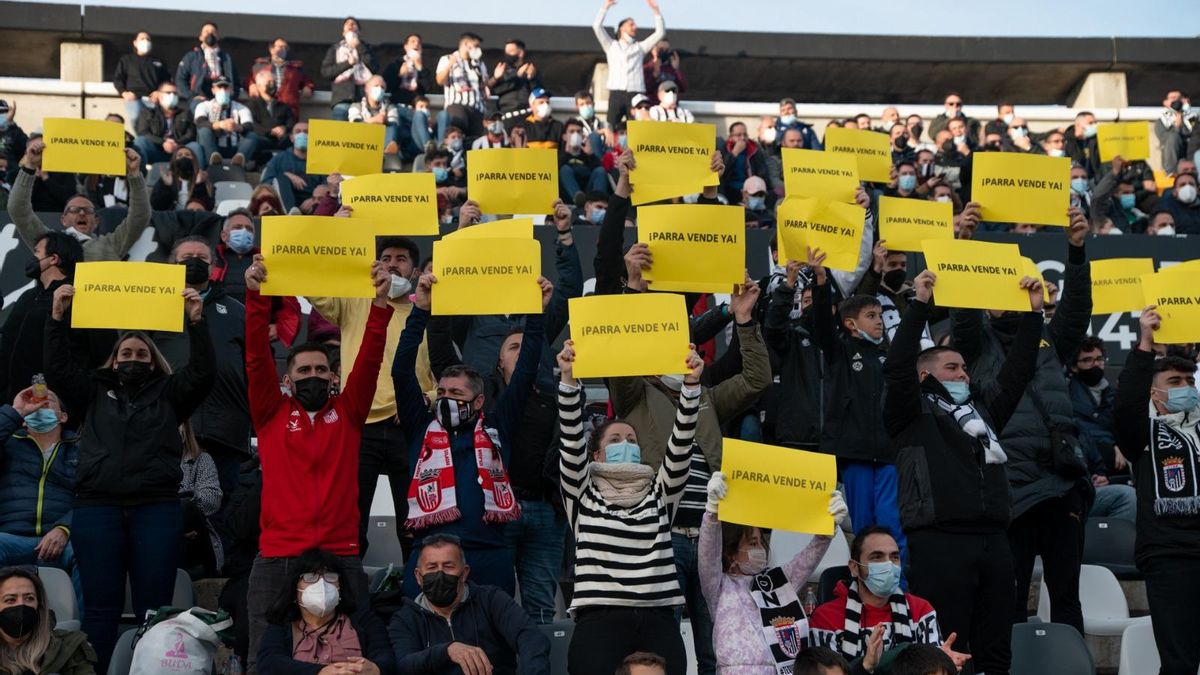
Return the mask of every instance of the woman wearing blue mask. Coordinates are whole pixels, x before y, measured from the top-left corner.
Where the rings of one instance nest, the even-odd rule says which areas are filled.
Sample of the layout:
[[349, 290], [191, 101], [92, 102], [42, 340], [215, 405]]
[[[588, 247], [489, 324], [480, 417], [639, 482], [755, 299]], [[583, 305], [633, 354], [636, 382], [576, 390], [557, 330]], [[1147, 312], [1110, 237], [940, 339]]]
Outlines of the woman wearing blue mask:
[[670, 527], [687, 479], [701, 392], [700, 379], [704, 364], [691, 345], [676, 416], [661, 468], [642, 465], [637, 430], [621, 420], [608, 420], [594, 429], [589, 438], [584, 435], [582, 389], [573, 374], [574, 342], [568, 339], [557, 359], [561, 374], [559, 390], [559, 414], [562, 444], [560, 465], [565, 507], [575, 540], [575, 590], [570, 610], [577, 623], [568, 654], [568, 667], [573, 675], [611, 675], [628, 654], [639, 651], [655, 652], [668, 660], [668, 675], [684, 675], [687, 658], [673, 611], [685, 602], [678, 583]]

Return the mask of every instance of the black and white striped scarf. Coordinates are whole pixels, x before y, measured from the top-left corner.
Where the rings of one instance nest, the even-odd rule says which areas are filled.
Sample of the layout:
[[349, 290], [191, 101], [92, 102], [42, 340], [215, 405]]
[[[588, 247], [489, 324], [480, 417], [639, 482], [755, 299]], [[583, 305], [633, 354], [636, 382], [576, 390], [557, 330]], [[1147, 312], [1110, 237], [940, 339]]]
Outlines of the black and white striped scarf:
[[771, 652], [777, 675], [792, 675], [795, 667], [795, 659], [799, 652], [808, 647], [809, 628], [807, 618], [792, 586], [782, 568], [776, 567], [753, 576], [750, 591], [762, 619], [764, 638]]
[[1200, 450], [1200, 436], [1195, 415], [1186, 413], [1172, 413], [1151, 418], [1149, 446], [1155, 477], [1155, 496], [1154, 507], [1155, 515], [1159, 517], [1194, 516], [1200, 513]]
[[983, 447], [987, 464], [1002, 464], [1007, 462], [1007, 456], [999, 442], [995, 433], [970, 402], [958, 405], [938, 395], [931, 393], [926, 393], [926, 397], [958, 422], [964, 433], [979, 439]]
[[[863, 651], [861, 628], [863, 606], [858, 591], [858, 581], [854, 580], [849, 584], [846, 602], [843, 630], [839, 633], [837, 641], [838, 651], [849, 660], [857, 658]], [[891, 644], [894, 646], [901, 643], [913, 642], [914, 628], [906, 597], [898, 588], [889, 598], [892, 615], [892, 633]]]

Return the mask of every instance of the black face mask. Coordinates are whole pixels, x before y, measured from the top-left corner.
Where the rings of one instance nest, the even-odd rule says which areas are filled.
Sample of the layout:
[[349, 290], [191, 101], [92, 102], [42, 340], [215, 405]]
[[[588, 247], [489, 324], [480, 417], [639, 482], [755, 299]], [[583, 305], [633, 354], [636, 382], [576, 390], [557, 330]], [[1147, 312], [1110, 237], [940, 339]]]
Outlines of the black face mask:
[[1103, 379], [1105, 375], [1103, 367], [1098, 366], [1090, 368], [1081, 369], [1076, 372], [1076, 375], [1086, 386], [1093, 387], [1099, 384]]
[[207, 34], [204, 39], [203, 42], [206, 46], [211, 47], [215, 46], [217, 44], [217, 40], [216, 36], [212, 34]]
[[907, 272], [903, 269], [894, 269], [883, 274], [882, 281], [888, 288], [894, 291], [898, 291], [903, 285], [907, 277]]
[[183, 261], [186, 270], [185, 275], [185, 282], [190, 285], [198, 285], [203, 283], [208, 280], [209, 274], [209, 263], [200, 258], [188, 258]]
[[895, 139], [894, 143], [896, 148], [901, 149], [905, 148], [907, 145], [908, 137], [905, 135], [901, 135]]
[[1001, 316], [991, 319], [991, 325], [996, 331], [1007, 335], [1014, 335], [1021, 319], [1020, 313], [1012, 312], [1007, 312]]
[[141, 361], [126, 361], [117, 363], [116, 368], [119, 380], [122, 384], [129, 385], [137, 385], [142, 383], [148, 378], [152, 371], [152, 367], [150, 363]]
[[26, 264], [24, 272], [26, 277], [31, 279], [38, 280], [42, 272], [41, 263], [41, 259], [35, 257]]
[[317, 375], [293, 381], [293, 396], [307, 412], [314, 412], [321, 410], [328, 401], [330, 393], [330, 381]]
[[38, 625], [38, 611], [33, 607], [26, 605], [13, 605], [0, 612], [0, 629], [9, 637], [16, 640], [22, 639], [33, 633]]
[[174, 172], [181, 180], [190, 181], [195, 177], [195, 165], [193, 161], [190, 157], [180, 157], [175, 162]]
[[449, 574], [445, 572], [439, 571], [424, 574], [421, 581], [421, 590], [428, 601], [433, 605], [440, 608], [449, 607], [458, 598], [461, 576]]

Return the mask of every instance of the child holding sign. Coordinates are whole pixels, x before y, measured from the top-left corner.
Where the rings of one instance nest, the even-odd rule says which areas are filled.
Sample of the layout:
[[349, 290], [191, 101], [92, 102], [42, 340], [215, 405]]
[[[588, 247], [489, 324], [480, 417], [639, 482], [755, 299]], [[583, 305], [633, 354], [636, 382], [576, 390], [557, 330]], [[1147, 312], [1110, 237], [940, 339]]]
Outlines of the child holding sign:
[[576, 586], [570, 610], [577, 623], [569, 648], [568, 665], [572, 675], [611, 675], [626, 655], [636, 651], [651, 651], [667, 658], [669, 675], [683, 675], [687, 669], [685, 652], [673, 609], [685, 603], [677, 579], [670, 529], [687, 480], [701, 393], [700, 378], [705, 365], [691, 344], [674, 423], [662, 465], [657, 471], [642, 462], [637, 430], [622, 420], [609, 420], [584, 438], [582, 389], [573, 374], [574, 342], [568, 339], [557, 359], [561, 374], [559, 390], [559, 419], [562, 444], [560, 465], [565, 509], [575, 538]]

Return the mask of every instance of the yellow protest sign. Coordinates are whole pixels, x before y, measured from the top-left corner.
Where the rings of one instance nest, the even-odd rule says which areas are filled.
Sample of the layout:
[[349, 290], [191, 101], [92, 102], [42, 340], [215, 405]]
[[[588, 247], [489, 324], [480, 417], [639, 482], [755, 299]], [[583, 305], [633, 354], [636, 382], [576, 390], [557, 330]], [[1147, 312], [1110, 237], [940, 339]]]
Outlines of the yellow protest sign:
[[1114, 258], [1090, 261], [1092, 285], [1093, 315], [1138, 311], [1144, 308], [1146, 304], [1141, 284], [1141, 277], [1154, 273], [1154, 264], [1151, 258]]
[[1150, 158], [1150, 123], [1145, 121], [1137, 122], [1100, 124], [1097, 128], [1097, 136], [1101, 162], [1108, 162], [1117, 156], [1121, 156], [1124, 161], [1144, 160]]
[[373, 224], [364, 220], [319, 216], [268, 216], [261, 219], [262, 253], [269, 276], [260, 288], [263, 295], [274, 296], [362, 297], [373, 298], [375, 293], [371, 277], [371, 268], [375, 258], [375, 233]]
[[364, 218], [373, 221], [376, 235], [436, 235], [440, 232], [435, 179], [431, 173], [390, 173], [361, 176], [341, 182], [341, 204], [353, 207], [352, 218], [359, 219]]
[[482, 150], [472, 150], [467, 153], [467, 192], [485, 214], [553, 214], [553, 204], [559, 193], [557, 150], [534, 148], [494, 148]]
[[457, 239], [476, 238], [510, 238], [533, 239], [533, 221], [529, 218], [518, 218], [516, 219], [505, 219], [475, 224], [444, 235], [443, 240], [453, 238]]
[[686, 362], [689, 351], [689, 325], [683, 295], [669, 293], [643, 293], [618, 295], [595, 295], [569, 299], [570, 330], [576, 353], [574, 375], [579, 378], [682, 374], [687, 373]]
[[919, 199], [912, 199], [881, 196], [879, 200], [879, 225], [880, 239], [885, 241], [888, 250], [920, 252], [922, 240], [931, 239], [954, 239], [952, 204]]
[[661, 205], [641, 207], [638, 211], [638, 241], [649, 245], [653, 266], [642, 275], [650, 284], [651, 290], [662, 291], [727, 293], [745, 281], [745, 230], [744, 209], [738, 206], [707, 205]]
[[628, 147], [635, 155], [637, 166], [629, 175], [633, 187], [632, 202], [639, 205], [672, 197], [701, 192], [705, 186], [718, 185], [719, 177], [710, 168], [711, 156], [715, 149], [716, 129], [712, 124], [687, 124], [644, 120], [628, 122]]
[[385, 132], [385, 125], [312, 119], [309, 123], [309, 140], [306, 172], [313, 174], [325, 174], [336, 173], [355, 176], [362, 176], [381, 173], [382, 167]]
[[833, 270], [853, 271], [858, 265], [863, 229], [864, 209], [856, 205], [839, 202], [822, 202], [815, 199], [798, 199], [789, 197], [782, 202], [777, 210], [778, 255], [782, 265], [789, 259], [805, 261], [808, 247], [821, 249], [826, 255], [825, 266]]
[[433, 244], [434, 271], [437, 281], [432, 290], [432, 314], [441, 315], [537, 314], [542, 312], [541, 291], [536, 279], [540, 276], [541, 254], [540, 243], [535, 239], [459, 237], [439, 240]]
[[782, 148], [782, 154], [785, 188], [787, 197], [809, 197], [823, 200], [853, 203], [855, 193], [859, 185], [857, 158], [851, 155], [811, 150]]
[[120, 123], [99, 120], [56, 118], [47, 118], [43, 124], [43, 139], [46, 145], [43, 156], [42, 169], [48, 172], [58, 172], [126, 176], [126, 161], [124, 129]]
[[972, 154], [973, 181], [971, 199], [980, 204], [982, 220], [1009, 223], [1027, 223], [1068, 227], [1070, 159], [1012, 152], [977, 152]]
[[832, 455], [724, 438], [723, 442], [721, 470], [727, 477], [728, 494], [719, 504], [718, 516], [721, 521], [757, 527], [823, 535], [834, 533], [834, 521], [828, 510], [829, 499], [836, 486], [836, 458]]
[[76, 328], [93, 328], [135, 330], [152, 330], [181, 332], [183, 328], [185, 303], [182, 294], [185, 287], [185, 270], [183, 265], [139, 262], [90, 262], [76, 264], [74, 284], [76, 290], [71, 309], [71, 327]]
[[1195, 282], [1194, 269], [1177, 266], [1141, 276], [1145, 305], [1157, 305], [1156, 310], [1162, 318], [1161, 326], [1154, 334], [1155, 342], [1166, 344], [1191, 343], [1200, 341], [1200, 295]]
[[1020, 288], [1020, 281], [1026, 274], [1026, 265], [1016, 244], [993, 243], [971, 240], [952, 239], [948, 240], [925, 240], [922, 246], [927, 268], [936, 274], [937, 280], [934, 290], [934, 300], [939, 307], [947, 307], [1026, 311], [1031, 310], [1028, 292]]
[[888, 183], [892, 180], [891, 175], [892, 164], [891, 145], [888, 135], [870, 130], [831, 127], [826, 130], [824, 141], [825, 152], [851, 155], [857, 158], [858, 174], [861, 180], [872, 182]]

